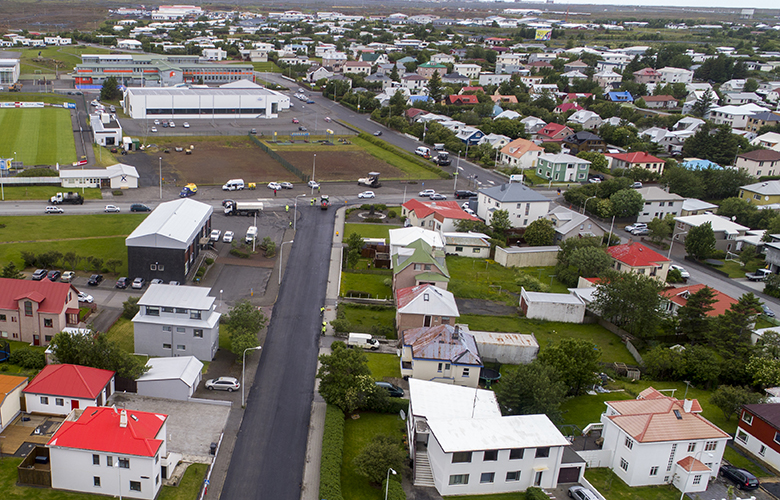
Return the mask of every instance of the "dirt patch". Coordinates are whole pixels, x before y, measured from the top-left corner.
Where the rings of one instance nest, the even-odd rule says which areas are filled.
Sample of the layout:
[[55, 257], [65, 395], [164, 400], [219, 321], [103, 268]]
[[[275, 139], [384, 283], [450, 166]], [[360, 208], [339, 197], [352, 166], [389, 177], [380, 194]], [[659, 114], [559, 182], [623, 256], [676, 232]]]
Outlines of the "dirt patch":
[[[365, 177], [370, 170], [380, 172], [382, 178], [399, 178], [406, 177], [405, 173], [399, 169], [375, 157], [364, 151], [334, 149], [330, 151], [317, 150], [316, 155], [316, 170], [315, 175], [317, 180], [339, 181], [357, 181], [358, 178]], [[277, 151], [282, 157], [305, 173], [310, 173], [312, 168], [314, 153], [310, 151]]]

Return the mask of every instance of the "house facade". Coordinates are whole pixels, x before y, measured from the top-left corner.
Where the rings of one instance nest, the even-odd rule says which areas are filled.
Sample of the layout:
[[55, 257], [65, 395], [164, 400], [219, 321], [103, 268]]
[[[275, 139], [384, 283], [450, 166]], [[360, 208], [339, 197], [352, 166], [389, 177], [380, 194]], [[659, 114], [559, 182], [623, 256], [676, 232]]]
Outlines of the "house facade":
[[684, 198], [676, 194], [667, 192], [664, 190], [654, 186], [648, 186], [636, 190], [644, 200], [644, 205], [637, 218], [637, 222], [647, 223], [652, 221], [655, 217], [663, 220], [665, 216], [670, 214], [674, 216], [681, 215]]
[[531, 141], [522, 138], [518, 138], [505, 145], [501, 150], [500, 163], [523, 169], [531, 169], [536, 167], [539, 156], [543, 153], [544, 149]]
[[735, 436], [734, 443], [739, 447], [748, 452], [761, 461], [769, 465], [775, 470], [780, 470], [780, 403], [771, 403], [767, 404], [753, 404], [745, 405], [740, 409], [738, 426]]
[[739, 155], [738, 154], [735, 166], [748, 172], [752, 177], [771, 176], [777, 175], [780, 171], [780, 151], [776, 151], [771, 149], [759, 149]]
[[403, 331], [400, 364], [402, 376], [442, 383], [460, 385], [470, 387], [477, 387], [482, 364], [474, 337], [467, 331], [462, 331], [458, 325], [442, 324], [441, 325], [408, 329]]
[[409, 329], [454, 324], [459, 315], [458, 308], [452, 293], [430, 284], [425, 284], [398, 290], [395, 295], [396, 299], [396, 326], [400, 334]]
[[[750, 203], [759, 206], [771, 205], [780, 203], [780, 181], [774, 180], [761, 182], [740, 187], [738, 197]], [[769, 150], [763, 150], [771, 152]]]
[[47, 279], [38, 281], [4, 278], [0, 278], [0, 338], [10, 340], [24, 342], [35, 346], [48, 345], [55, 335], [67, 327], [79, 324], [78, 290], [70, 283], [52, 282]]
[[630, 243], [608, 247], [607, 251], [614, 260], [613, 264], [613, 268], [618, 271], [645, 275], [656, 279], [664, 283], [666, 279], [671, 261], [667, 258], [644, 245], [638, 242], [628, 242]]
[[478, 219], [464, 211], [456, 201], [443, 201], [425, 202], [415, 199], [411, 199], [402, 205], [402, 216], [406, 217], [411, 226], [420, 227], [440, 232], [453, 231], [457, 230], [457, 223], [462, 220], [471, 221], [477, 221]]
[[70, 364], [48, 364], [25, 388], [23, 392], [27, 412], [54, 415], [67, 415], [73, 410], [90, 406], [103, 406], [115, 391], [115, 372], [83, 366]]
[[591, 162], [568, 154], [563, 153], [553, 154], [547, 153], [539, 156], [536, 172], [539, 177], [557, 182], [587, 182], [589, 169]]
[[595, 134], [585, 131], [579, 131], [581, 132], [574, 133], [563, 139], [563, 146], [568, 147], [572, 155], [578, 154], [579, 152], [588, 151], [606, 152], [606, 144], [602, 138]]
[[490, 244], [488, 235], [469, 231], [468, 233], [454, 231], [452, 232], [442, 232], [445, 244], [445, 253], [448, 255], [456, 255], [473, 258], [489, 258], [490, 252]]
[[555, 242], [557, 243], [573, 237], [579, 238], [584, 237], [601, 237], [606, 233], [602, 228], [587, 216], [578, 212], [562, 206], [555, 206], [545, 217], [552, 222], [556, 233]]
[[11, 423], [12, 423], [21, 412], [21, 400], [23, 396], [22, 392], [28, 384], [27, 377], [0, 374], [0, 433]]
[[737, 238], [744, 236], [746, 232], [749, 228], [736, 223], [727, 218], [710, 213], [696, 215], [675, 217], [675, 225], [672, 238], [684, 244], [685, 238], [690, 229], [708, 223], [710, 224], [714, 233], [716, 241], [715, 248], [722, 251], [732, 251], [736, 248]]
[[450, 278], [445, 259], [443, 248], [434, 248], [423, 239], [419, 239], [398, 250], [397, 253], [391, 255], [391, 264], [393, 271], [393, 291], [423, 284], [431, 284], [446, 290]]
[[510, 183], [479, 190], [477, 215], [489, 224], [495, 211], [504, 209], [508, 212], [512, 227], [526, 227], [533, 221], [543, 217], [549, 212], [550, 200], [546, 197], [519, 183]]

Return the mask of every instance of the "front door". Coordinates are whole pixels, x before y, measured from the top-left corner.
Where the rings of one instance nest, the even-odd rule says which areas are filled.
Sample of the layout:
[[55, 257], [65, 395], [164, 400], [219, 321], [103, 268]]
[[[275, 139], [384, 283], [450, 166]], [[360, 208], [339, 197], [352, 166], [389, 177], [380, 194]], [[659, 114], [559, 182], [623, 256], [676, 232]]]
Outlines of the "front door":
[[33, 345], [35, 346], [39, 346], [40, 344], [40, 336], [38, 335], [33, 335]]
[[430, 327], [431, 325], [431, 321], [432, 317], [428, 315], [424, 316], [424, 327]]
[[79, 407], [79, 401], [74, 399], [74, 400], [71, 401], [71, 409], [78, 409]]
[[534, 486], [539, 487], [541, 484], [543, 475], [543, 471], [537, 471], [535, 475], [534, 482]]

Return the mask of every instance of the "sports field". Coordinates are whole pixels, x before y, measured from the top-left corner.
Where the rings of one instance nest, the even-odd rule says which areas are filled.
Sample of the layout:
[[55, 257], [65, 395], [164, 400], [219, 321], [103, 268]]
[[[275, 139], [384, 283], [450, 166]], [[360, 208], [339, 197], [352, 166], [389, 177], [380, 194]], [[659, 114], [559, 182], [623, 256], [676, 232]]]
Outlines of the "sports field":
[[49, 165], [71, 163], [77, 159], [70, 115], [70, 111], [64, 108], [0, 108], [0, 128], [3, 132], [0, 136], [0, 157], [7, 158], [14, 158], [18, 161], [23, 161], [25, 165]]

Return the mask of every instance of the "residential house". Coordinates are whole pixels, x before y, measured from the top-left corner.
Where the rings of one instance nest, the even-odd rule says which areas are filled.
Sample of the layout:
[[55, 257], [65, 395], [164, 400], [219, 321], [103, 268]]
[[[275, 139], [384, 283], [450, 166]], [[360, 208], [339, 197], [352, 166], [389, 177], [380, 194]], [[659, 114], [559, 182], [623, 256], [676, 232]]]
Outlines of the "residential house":
[[587, 131], [581, 131], [571, 134], [563, 139], [563, 146], [569, 148], [571, 154], [575, 155], [583, 151], [589, 151], [606, 152], [606, 144], [603, 139], [597, 135]]
[[681, 216], [696, 215], [702, 214], [707, 212], [716, 213], [719, 206], [714, 204], [693, 198], [688, 198], [683, 201], [682, 209], [680, 213]]
[[519, 183], [506, 183], [501, 185], [479, 190], [477, 215], [487, 223], [491, 223], [493, 213], [497, 210], [504, 210], [508, 212], [512, 227], [526, 227], [533, 221], [543, 217], [549, 212], [550, 199]]
[[574, 61], [565, 63], [564, 68], [564, 72], [579, 71], [585, 73], [590, 66], [584, 62], [578, 59]]
[[423, 239], [419, 239], [400, 249], [397, 254], [391, 255], [391, 264], [393, 271], [393, 277], [392, 290], [397, 290], [424, 284], [432, 284], [446, 290], [450, 277], [445, 260], [445, 254], [442, 249], [434, 248]]
[[611, 102], [624, 103], [630, 103], [634, 102], [634, 99], [630, 92], [626, 91], [613, 91], [607, 93], [607, 100]]
[[518, 102], [517, 97], [513, 95], [501, 95], [497, 93], [489, 96], [491, 100], [495, 103], [502, 103], [517, 104]]
[[750, 229], [734, 222], [731, 219], [710, 213], [696, 215], [675, 217], [676, 224], [673, 233], [673, 238], [684, 244], [685, 238], [687, 234], [692, 227], [698, 227], [709, 222], [716, 237], [715, 249], [723, 251], [734, 251], [737, 238], [745, 235], [745, 233]]
[[445, 244], [445, 253], [448, 255], [456, 255], [473, 258], [489, 258], [490, 254], [490, 239], [486, 234], [475, 232], [461, 232], [456, 231], [452, 232], [442, 232]]
[[747, 124], [745, 129], [751, 132], [758, 133], [759, 129], [765, 126], [774, 126], [780, 124], [780, 113], [769, 111], [764, 111], [762, 112], [758, 112], [748, 117]]
[[678, 100], [674, 96], [666, 95], [648, 95], [641, 98], [649, 109], [672, 109], [678, 107]]
[[683, 83], [690, 84], [693, 78], [693, 71], [679, 68], [669, 67], [665, 67], [658, 70], [661, 75], [661, 82], [665, 84]]
[[512, 75], [506, 74], [484, 73], [480, 73], [478, 80], [479, 84], [483, 86], [494, 85], [499, 85], [502, 83], [510, 81]]
[[540, 154], [538, 159], [536, 171], [537, 175], [544, 179], [548, 179], [557, 182], [587, 182], [589, 169], [591, 162], [587, 160], [571, 155], [564, 153], [551, 154], [551, 153]]
[[354, 74], [371, 75], [371, 64], [367, 62], [359, 61], [347, 61], [343, 66], [343, 74]]
[[445, 65], [448, 64], [455, 64], [455, 57], [450, 54], [438, 53], [433, 55], [432, 55], [430, 59], [432, 63]]
[[658, 253], [641, 243], [629, 241], [629, 243], [608, 247], [607, 251], [614, 260], [612, 268], [620, 272], [625, 272], [639, 274], [652, 277], [665, 283], [671, 260]]
[[115, 372], [106, 370], [71, 364], [49, 364], [35, 376], [23, 391], [26, 412], [54, 415], [68, 415], [72, 410], [91, 406], [103, 406], [115, 391]]
[[428, 80], [424, 77], [420, 75], [416, 74], [412, 74], [401, 77], [401, 83], [403, 86], [411, 91], [416, 92], [427, 88]]
[[563, 140], [574, 133], [572, 129], [564, 125], [554, 123], [550, 123], [545, 125], [535, 133], [534, 139], [543, 142], [559, 142]]
[[759, 145], [766, 148], [775, 150], [776, 151], [780, 151], [780, 133], [774, 132], [768, 132], [758, 136], [754, 139], [750, 141], [751, 145]]
[[655, 186], [648, 186], [636, 190], [643, 197], [644, 205], [637, 218], [637, 222], [647, 223], [652, 221], [655, 218], [663, 219], [670, 214], [674, 216], [681, 215], [684, 198], [676, 194], [668, 192]]
[[442, 76], [442, 82], [451, 84], [460, 85], [467, 85], [470, 83], [470, 79], [466, 76], [455, 73], [450, 73]]
[[742, 92], [746, 83], [746, 79], [732, 79], [725, 82], [721, 85], [720, 90], [725, 93], [732, 92]]
[[365, 51], [360, 54], [360, 61], [369, 63], [372, 67], [376, 65], [383, 64], [389, 64], [389, 60], [387, 54], [378, 53], [372, 52], [365, 52]]
[[500, 163], [523, 169], [529, 169], [536, 168], [539, 156], [545, 149], [528, 140], [520, 138], [512, 141], [501, 149]]
[[446, 97], [445, 103], [449, 105], [475, 105], [480, 103], [476, 95], [467, 95], [451, 94]]
[[723, 94], [723, 105], [740, 105], [750, 103], [762, 103], [762, 98], [754, 92], [727, 92]]
[[135, 352], [160, 357], [194, 356], [200, 360], [211, 361], [214, 357], [219, 346], [219, 320], [222, 314], [216, 311], [216, 298], [209, 296], [210, 288], [190, 286], [175, 286], [159, 284], [152, 284], [138, 302], [140, 309], [133, 319]]
[[411, 226], [402, 228], [392, 229], [389, 230], [389, 239], [390, 253], [391, 257], [395, 255], [401, 250], [418, 239], [422, 239], [432, 247], [432, 248], [442, 250], [444, 249], [444, 243], [441, 234], [438, 232], [418, 227]]
[[474, 337], [480, 357], [484, 362], [507, 364], [515, 365], [531, 363], [537, 357], [539, 350], [539, 345], [534, 335], [502, 332], [490, 332], [470, 330], [467, 325], [460, 324], [461, 331], [469, 332]]
[[611, 90], [614, 84], [619, 84], [622, 80], [622, 75], [613, 71], [610, 68], [594, 74], [593, 79], [602, 89], [607, 90]]
[[769, 149], [761, 149], [738, 155], [735, 167], [746, 170], [752, 177], [771, 176], [777, 175], [780, 171], [780, 151]]
[[519, 301], [519, 306], [522, 313], [527, 319], [535, 319], [568, 323], [582, 323], [584, 318], [586, 306], [585, 302], [575, 294], [530, 292], [521, 287], [521, 297]]
[[327, 79], [331, 78], [335, 74], [322, 66], [316, 66], [318, 67], [313, 67], [308, 71], [306, 75], [305, 80], [310, 83], [314, 83], [321, 79]]
[[168, 463], [167, 440], [167, 415], [108, 407], [88, 407], [71, 412], [47, 444], [50, 456], [52, 488], [96, 494], [151, 500], [156, 498], [162, 486], [161, 479], [166, 479], [162, 467], [167, 467], [171, 473], [175, 463]]
[[633, 152], [635, 153], [607, 154], [607, 158], [611, 160], [610, 165], [610, 170], [619, 169], [628, 169], [639, 168], [662, 175], [666, 161], [644, 152]]
[[138, 395], [186, 401], [192, 398], [201, 380], [204, 364], [193, 356], [182, 356], [180, 357], [172, 357], [150, 358], [146, 364], [148, 370], [136, 380]]
[[498, 149], [502, 148], [507, 145], [511, 142], [510, 138], [504, 135], [491, 133], [485, 135], [478, 141], [478, 145], [485, 143], [489, 143], [492, 149]]
[[407, 330], [417, 328], [454, 324], [459, 315], [459, 311], [453, 294], [442, 288], [429, 284], [421, 284], [416, 286], [398, 289], [395, 294], [396, 304], [396, 327], [400, 335]]
[[[748, 185], [740, 187], [739, 198], [758, 206], [771, 205], [780, 203], [780, 181], [776, 180], [772, 180]], [[772, 153], [772, 150], [758, 150]], [[775, 164], [775, 160], [770, 163]], [[780, 153], [776, 153], [779, 157]]]
[[564, 78], [568, 79], [570, 85], [576, 80], [583, 79], [587, 79], [587, 75], [578, 71], [571, 71], [560, 74], [560, 76]]
[[602, 118], [596, 113], [592, 111], [582, 109], [574, 113], [568, 118], [567, 123], [572, 123], [578, 125], [587, 130], [591, 130], [599, 128], [603, 122]]
[[456, 231], [459, 221], [478, 221], [479, 219], [465, 212], [458, 203], [457, 201], [433, 201], [425, 202], [413, 198], [402, 205], [402, 216], [407, 218], [408, 223], [412, 226], [421, 227], [442, 233], [446, 231]]
[[752, 404], [744, 405], [740, 410], [737, 430], [735, 436], [734, 442], [738, 447], [751, 454], [758, 460], [771, 466], [775, 471], [780, 469], [780, 403], [767, 403], [763, 404]]
[[[681, 307], [686, 306], [690, 295], [696, 293], [707, 286], [703, 284], [698, 284], [694, 285], [677, 287], [668, 287], [659, 293], [664, 300], [663, 310], [670, 314], [676, 315]], [[706, 316], [715, 317], [723, 314], [730, 309], [732, 305], [737, 304], [737, 300], [718, 290], [708, 287], [712, 290], [714, 297], [714, 301], [712, 304], [712, 309], [706, 312]]]
[[633, 72], [634, 77], [634, 81], [638, 84], [655, 84], [660, 82], [663, 75], [658, 71], [652, 68], [646, 67], [641, 70]]
[[[530, 135], [534, 135], [547, 125], [545, 121], [533, 116], [529, 116], [520, 120], [524, 125], [526, 133]], [[569, 130], [568, 134], [564, 134], [567, 135], [571, 133]]]
[[76, 326], [79, 322], [79, 314], [78, 291], [74, 286], [68, 283], [52, 282], [47, 279], [38, 281], [4, 278], [0, 278], [0, 338], [15, 341], [19, 341], [36, 346], [48, 344], [54, 336], [68, 326]]
[[582, 237], [601, 237], [606, 233], [599, 225], [595, 223], [587, 216], [578, 212], [562, 206], [555, 206], [545, 217], [552, 222], [556, 232], [555, 241], [557, 243], [573, 237], [579, 238]]
[[347, 57], [346, 53], [342, 52], [334, 51], [323, 52], [322, 56], [321, 65], [326, 67], [330, 67], [335, 72], [340, 72], [347, 61]]
[[408, 329], [402, 332], [400, 364], [402, 376], [442, 383], [459, 385], [476, 388], [483, 363], [480, 359], [474, 337], [467, 331], [461, 331], [459, 325], [441, 324], [441, 325]]
[[461, 75], [465, 76], [471, 80], [474, 80], [478, 78], [482, 69], [481, 65], [475, 64], [469, 64], [463, 63], [461, 64], [455, 64], [453, 67], [453, 71]]
[[747, 125], [748, 118], [759, 112], [763, 112], [767, 110], [756, 104], [750, 103], [737, 106], [719, 106], [711, 108], [706, 116], [717, 125], [726, 124], [732, 128], [739, 129], [745, 128]]
[[[426, 80], [430, 80], [435, 72], [438, 72], [440, 78], [447, 73], [447, 65], [439, 64], [428, 62], [417, 67], [416, 71], [418, 75], [423, 76]], [[456, 69], [455, 72], [463, 74]]]
[[21, 402], [23, 395], [22, 391], [27, 387], [28, 381], [27, 377], [2, 374], [0, 374], [0, 432], [2, 432], [8, 425], [12, 423], [21, 412]]

